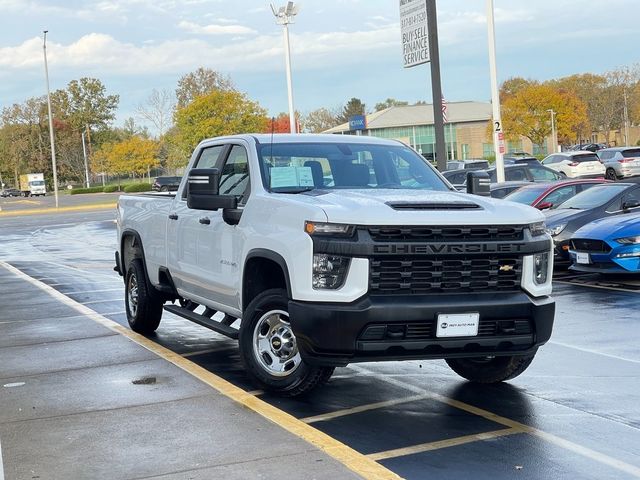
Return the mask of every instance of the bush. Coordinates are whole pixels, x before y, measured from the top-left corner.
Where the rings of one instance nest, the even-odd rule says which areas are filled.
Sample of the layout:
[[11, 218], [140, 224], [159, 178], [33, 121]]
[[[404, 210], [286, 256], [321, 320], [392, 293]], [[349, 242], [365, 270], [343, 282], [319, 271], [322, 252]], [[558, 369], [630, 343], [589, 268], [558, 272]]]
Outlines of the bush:
[[102, 188], [103, 193], [111, 193], [115, 192], [119, 190], [117, 185], [109, 185]]
[[150, 184], [146, 183], [137, 183], [135, 184], [131, 184], [127, 186], [124, 188], [124, 192], [128, 193], [143, 192], [151, 191], [152, 187]]
[[73, 195], [81, 194], [94, 193], [102, 193], [103, 189], [102, 185], [97, 187], [83, 188], [79, 188], [70, 190], [70, 194]]

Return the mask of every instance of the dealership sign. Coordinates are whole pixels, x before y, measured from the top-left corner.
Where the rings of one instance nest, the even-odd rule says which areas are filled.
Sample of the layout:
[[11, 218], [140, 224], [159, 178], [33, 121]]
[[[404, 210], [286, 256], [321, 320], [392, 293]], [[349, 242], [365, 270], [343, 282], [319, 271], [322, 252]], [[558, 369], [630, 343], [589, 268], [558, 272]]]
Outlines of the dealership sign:
[[428, 35], [427, 16], [427, 9], [426, 0], [400, 0], [400, 13], [401, 31], [403, 55], [403, 65], [406, 68], [425, 63], [430, 61], [430, 52]]
[[352, 131], [362, 130], [366, 130], [367, 126], [366, 120], [366, 116], [364, 115], [356, 115], [349, 117], [349, 129]]

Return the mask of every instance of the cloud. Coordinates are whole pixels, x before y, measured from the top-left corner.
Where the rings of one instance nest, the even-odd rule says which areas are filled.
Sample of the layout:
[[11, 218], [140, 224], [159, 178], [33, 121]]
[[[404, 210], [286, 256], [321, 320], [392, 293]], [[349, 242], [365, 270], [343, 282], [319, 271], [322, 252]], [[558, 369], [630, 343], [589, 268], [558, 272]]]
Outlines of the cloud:
[[[216, 24], [202, 25], [187, 21], [181, 21], [178, 25], [179, 28], [193, 34], [208, 35], [240, 35], [253, 34], [257, 33], [256, 31], [247, 27], [240, 25], [220, 25]], [[223, 23], [224, 19], [222, 19]]]

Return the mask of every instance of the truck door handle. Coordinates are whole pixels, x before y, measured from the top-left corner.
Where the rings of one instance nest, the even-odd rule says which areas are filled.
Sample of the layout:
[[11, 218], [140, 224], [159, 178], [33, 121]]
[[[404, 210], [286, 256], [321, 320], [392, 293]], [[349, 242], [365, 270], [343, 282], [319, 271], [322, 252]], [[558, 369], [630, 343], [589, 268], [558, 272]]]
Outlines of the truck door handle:
[[171, 214], [167, 217], [171, 220], [176, 220], [178, 219], [178, 215], [174, 213], [172, 214]]
[[203, 217], [199, 219], [199, 223], [201, 224], [208, 225], [211, 223], [210, 219], [207, 217]]

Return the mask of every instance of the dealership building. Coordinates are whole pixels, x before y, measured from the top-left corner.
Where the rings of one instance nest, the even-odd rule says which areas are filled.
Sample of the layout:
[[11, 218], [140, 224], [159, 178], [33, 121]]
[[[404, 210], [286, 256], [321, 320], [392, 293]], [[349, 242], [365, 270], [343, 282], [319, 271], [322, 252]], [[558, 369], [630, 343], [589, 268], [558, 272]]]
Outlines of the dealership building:
[[[435, 139], [433, 105], [425, 105], [395, 106], [367, 115], [364, 130], [353, 130], [348, 122], [330, 129], [324, 133], [343, 134], [359, 134], [399, 140], [415, 149], [431, 160], [435, 150]], [[449, 159], [489, 158], [494, 156], [494, 149], [488, 124], [492, 117], [492, 103], [468, 101], [464, 102], [448, 102], [447, 107], [447, 122], [445, 126], [445, 139]], [[516, 142], [508, 142], [506, 151], [525, 151], [535, 154], [546, 154], [547, 146], [535, 147], [526, 139]]]

